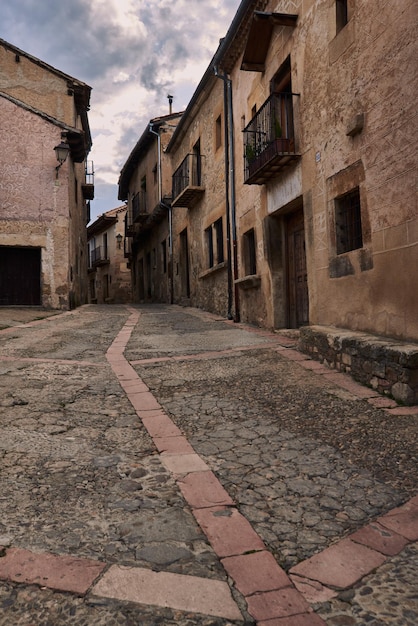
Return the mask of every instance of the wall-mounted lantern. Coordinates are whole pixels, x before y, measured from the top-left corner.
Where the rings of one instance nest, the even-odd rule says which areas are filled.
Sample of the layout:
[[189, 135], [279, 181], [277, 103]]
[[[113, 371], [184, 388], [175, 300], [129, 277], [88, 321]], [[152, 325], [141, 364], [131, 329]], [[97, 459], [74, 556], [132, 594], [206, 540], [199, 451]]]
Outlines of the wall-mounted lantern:
[[121, 249], [122, 239], [123, 241], [123, 236], [119, 233], [116, 237], [117, 245], [118, 249]]
[[56, 178], [58, 178], [58, 173], [60, 168], [66, 160], [70, 151], [70, 146], [66, 143], [62, 141], [61, 141], [59, 145], [55, 146], [54, 149], [56, 156], [56, 158], [59, 164], [58, 165], [55, 169], [56, 169]]

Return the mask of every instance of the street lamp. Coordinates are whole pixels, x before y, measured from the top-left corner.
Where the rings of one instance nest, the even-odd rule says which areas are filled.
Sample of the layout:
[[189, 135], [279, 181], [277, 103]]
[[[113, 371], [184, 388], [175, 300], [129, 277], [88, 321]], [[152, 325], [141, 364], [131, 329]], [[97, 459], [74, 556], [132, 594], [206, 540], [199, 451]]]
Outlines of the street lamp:
[[117, 245], [118, 249], [121, 249], [121, 245], [123, 237], [120, 233], [117, 236], [116, 234]]
[[62, 141], [61, 141], [59, 145], [55, 146], [54, 149], [56, 156], [56, 158], [59, 163], [57, 167], [55, 168], [56, 170], [56, 178], [58, 178], [58, 172], [60, 168], [66, 160], [70, 151], [70, 146], [66, 143]]

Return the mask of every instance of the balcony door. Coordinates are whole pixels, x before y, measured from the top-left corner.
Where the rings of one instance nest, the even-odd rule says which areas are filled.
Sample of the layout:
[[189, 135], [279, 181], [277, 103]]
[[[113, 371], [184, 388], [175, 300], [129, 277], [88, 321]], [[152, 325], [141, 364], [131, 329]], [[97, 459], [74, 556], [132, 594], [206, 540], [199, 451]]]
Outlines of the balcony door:
[[288, 292], [288, 324], [290, 328], [296, 328], [309, 323], [309, 299], [308, 290], [304, 224], [303, 208], [286, 215], [286, 242], [287, 260]]

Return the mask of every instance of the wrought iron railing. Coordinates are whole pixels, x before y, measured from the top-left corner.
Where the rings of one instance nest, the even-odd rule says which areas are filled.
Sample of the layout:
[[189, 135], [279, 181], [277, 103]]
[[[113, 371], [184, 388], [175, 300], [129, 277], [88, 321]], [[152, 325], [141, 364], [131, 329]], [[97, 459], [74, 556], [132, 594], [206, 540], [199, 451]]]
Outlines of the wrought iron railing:
[[263, 154], [290, 154], [295, 153], [293, 109], [293, 100], [294, 94], [288, 93], [273, 93], [262, 106], [244, 130], [244, 156], [245, 180], [250, 176], [252, 170], [263, 165], [267, 158], [261, 158]]
[[202, 164], [202, 155], [195, 153], [188, 154], [174, 173], [172, 179], [172, 195], [173, 199], [177, 198], [183, 191], [189, 187], [203, 187]]
[[89, 185], [94, 185], [94, 166], [93, 161], [89, 160], [85, 160], [85, 183]]
[[92, 266], [102, 261], [106, 261], [108, 257], [108, 253], [107, 246], [99, 246], [91, 250], [91, 266]]
[[132, 222], [136, 222], [141, 215], [147, 214], [146, 190], [142, 189], [135, 194], [132, 200]]

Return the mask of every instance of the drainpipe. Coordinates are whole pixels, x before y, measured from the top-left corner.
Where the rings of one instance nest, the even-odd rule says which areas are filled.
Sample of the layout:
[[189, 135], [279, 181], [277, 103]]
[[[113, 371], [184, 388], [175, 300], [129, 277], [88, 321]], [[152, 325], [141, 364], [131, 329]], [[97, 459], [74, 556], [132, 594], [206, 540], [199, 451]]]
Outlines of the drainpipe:
[[[224, 107], [225, 129], [225, 178], [227, 233], [228, 255], [228, 319], [232, 319], [236, 322], [240, 322], [239, 299], [239, 294], [236, 282], [238, 278], [237, 237], [236, 220], [235, 172], [234, 137], [233, 113], [232, 100], [232, 80], [225, 74], [220, 74], [216, 65], [213, 68], [216, 77], [224, 81]], [[235, 309], [234, 316], [232, 313], [233, 303], [235, 303]]]
[[150, 123], [149, 128], [149, 132], [157, 136], [157, 148], [158, 152], [157, 163], [158, 189], [158, 197], [159, 205], [168, 210], [169, 232], [169, 272], [170, 298], [170, 304], [173, 304], [174, 299], [173, 295], [174, 283], [173, 260], [173, 230], [172, 207], [163, 202], [162, 195], [162, 175], [161, 152], [161, 139], [160, 132], [153, 131], [153, 123]]

